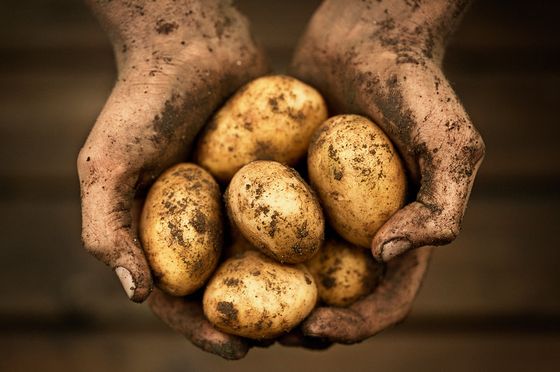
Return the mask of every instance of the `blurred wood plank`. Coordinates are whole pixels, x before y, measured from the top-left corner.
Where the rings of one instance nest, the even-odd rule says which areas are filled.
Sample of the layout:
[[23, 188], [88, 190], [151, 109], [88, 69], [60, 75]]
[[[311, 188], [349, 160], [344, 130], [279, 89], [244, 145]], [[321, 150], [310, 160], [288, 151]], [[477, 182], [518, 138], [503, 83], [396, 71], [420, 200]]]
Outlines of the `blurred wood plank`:
[[508, 178], [522, 175], [532, 177], [544, 176], [558, 173], [560, 169], [560, 148], [557, 144], [560, 133], [560, 119], [554, 110], [558, 100], [558, 84], [560, 84], [560, 73], [547, 76], [516, 75], [500, 76], [450, 76], [450, 80], [454, 86], [472, 120], [482, 134], [488, 151], [479, 175], [483, 178], [493, 178], [502, 177], [506, 183]]
[[557, 37], [556, 16], [560, 10], [560, 3], [543, 0], [536, 0], [529, 3], [522, 0], [497, 0], [493, 1], [473, 1], [471, 6], [453, 37], [452, 43], [467, 48], [476, 49], [494, 48], [498, 46], [522, 49], [531, 48], [556, 48], [560, 47], [560, 41]]
[[16, 0], [2, 0], [0, 16], [0, 48], [16, 48], [67, 47], [71, 45], [82, 45], [86, 47], [94, 47], [108, 44], [107, 36], [101, 31], [97, 22], [83, 1], [61, 0], [31, 0], [24, 3]]
[[65, 72], [52, 74], [40, 70], [23, 74], [0, 75], [0, 82], [4, 89], [0, 96], [0, 111], [2, 115], [0, 122], [0, 159], [0, 175], [24, 176], [35, 175], [40, 184], [43, 177], [64, 177], [68, 180], [76, 176], [75, 164], [78, 151], [85, 139], [113, 85], [113, 75], [110, 71], [86, 74]]
[[514, 199], [493, 197], [493, 199], [477, 199], [472, 201], [465, 216], [463, 232], [453, 244], [437, 249], [421, 293], [415, 305], [415, 312], [432, 316], [444, 317], [455, 314], [462, 314], [476, 317], [486, 314], [506, 314], [519, 311], [525, 314], [545, 314], [560, 315], [560, 296], [557, 296], [557, 287], [560, 282], [560, 272], [556, 269], [560, 258], [557, 239], [551, 236], [551, 231], [555, 231], [559, 199], [540, 198]]
[[72, 333], [53, 336], [38, 334], [29, 334], [0, 336], [0, 349], [4, 352], [0, 361], [0, 370], [13, 372], [38, 370], [46, 372], [73, 371], [138, 371], [160, 371], [164, 372], [181, 371], [235, 371], [252, 372], [301, 371], [308, 370], [325, 372], [346, 370], [357, 371], [488, 371], [553, 371], [560, 365], [560, 337], [531, 334], [518, 335], [494, 333], [470, 334], [404, 334], [389, 331], [361, 344], [346, 346], [337, 345], [326, 351], [321, 352], [282, 347], [275, 345], [267, 349], [252, 349], [244, 360], [232, 362], [222, 360], [218, 357], [198, 350], [179, 335], [167, 333], [150, 333], [140, 332], [118, 333], [112, 332]]

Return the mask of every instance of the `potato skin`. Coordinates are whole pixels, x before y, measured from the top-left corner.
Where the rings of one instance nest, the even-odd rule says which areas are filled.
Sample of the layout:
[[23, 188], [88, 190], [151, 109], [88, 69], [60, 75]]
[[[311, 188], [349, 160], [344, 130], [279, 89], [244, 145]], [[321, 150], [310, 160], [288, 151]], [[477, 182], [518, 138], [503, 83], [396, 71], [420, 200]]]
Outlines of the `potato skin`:
[[203, 297], [203, 307], [205, 316], [216, 328], [227, 333], [255, 339], [273, 338], [288, 331], [300, 323], [313, 309], [317, 300], [317, 289], [312, 276], [302, 264], [293, 266], [283, 265], [257, 251], [247, 251], [224, 262], [218, 269], [208, 284]]
[[266, 254], [283, 263], [301, 263], [311, 258], [320, 247], [324, 238], [324, 219], [321, 208], [313, 192], [295, 170], [276, 162], [270, 161], [254, 161], [244, 167], [234, 176], [225, 193], [226, 207], [231, 221], [251, 244]]
[[340, 239], [329, 238], [315, 256], [305, 264], [317, 283], [319, 298], [326, 304], [331, 306], [346, 307], [372, 292], [377, 285], [384, 272], [384, 265], [375, 261], [371, 253]]
[[147, 196], [140, 219], [140, 237], [148, 261], [154, 275], [156, 285], [170, 295], [183, 296], [192, 293], [203, 285], [215, 269], [219, 258], [222, 244], [223, 223], [219, 186], [209, 173], [197, 165], [185, 163], [172, 166], [160, 176], [152, 186]]
[[318, 128], [311, 141], [308, 157], [308, 174], [312, 187], [316, 190], [331, 226], [346, 240], [368, 249], [377, 230], [405, 203], [406, 181], [405, 172], [399, 156], [388, 138], [383, 131], [367, 118], [356, 115], [339, 115], [329, 119]]
[[254, 160], [273, 160], [294, 166], [297, 161], [305, 156], [313, 132], [327, 117], [326, 105], [320, 94], [313, 88], [292, 77], [277, 75], [258, 78], [243, 87], [216, 113], [199, 138], [195, 152], [195, 161], [210, 172], [218, 181], [228, 182], [240, 168]]

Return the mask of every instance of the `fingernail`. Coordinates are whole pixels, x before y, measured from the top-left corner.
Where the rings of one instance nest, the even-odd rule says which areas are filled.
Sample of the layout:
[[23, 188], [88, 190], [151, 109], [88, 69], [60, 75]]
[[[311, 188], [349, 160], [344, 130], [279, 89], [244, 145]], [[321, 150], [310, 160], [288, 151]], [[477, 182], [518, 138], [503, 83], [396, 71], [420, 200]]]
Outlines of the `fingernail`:
[[136, 287], [135, 283], [129, 270], [123, 267], [116, 267], [115, 271], [120, 281], [122, 286], [126, 293], [130, 300], [134, 295], [134, 294]]
[[386, 262], [406, 251], [411, 248], [411, 243], [408, 239], [404, 238], [395, 238], [383, 244], [381, 251], [381, 257], [384, 262]]

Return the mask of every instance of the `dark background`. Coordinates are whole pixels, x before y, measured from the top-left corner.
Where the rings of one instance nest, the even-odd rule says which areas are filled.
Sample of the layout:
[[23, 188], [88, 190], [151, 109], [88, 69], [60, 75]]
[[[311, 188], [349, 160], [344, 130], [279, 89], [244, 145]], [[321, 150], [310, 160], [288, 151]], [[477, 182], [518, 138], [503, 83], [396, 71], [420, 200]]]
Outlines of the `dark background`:
[[[472, 7], [450, 45], [445, 62], [446, 73], [487, 143], [487, 156], [476, 182], [461, 236], [450, 246], [437, 249], [428, 276], [407, 322], [356, 346], [336, 346], [324, 353], [280, 347], [253, 350], [242, 362], [227, 362], [198, 350], [182, 337], [166, 329], [143, 305], [130, 304], [112, 272], [81, 249], [79, 195], [75, 164], [76, 154], [110, 91], [116, 72], [108, 40], [80, 0], [13, 1], [4, 0], [0, 6], [0, 337], [0, 371], [214, 371], [225, 368], [232, 371], [317, 369], [322, 371], [419, 370], [552, 370], [560, 367], [560, 247], [558, 235], [560, 196], [559, 106], [560, 68], [559, 2], [546, 1], [477, 1]], [[255, 36], [265, 45], [278, 72], [287, 66], [293, 46], [318, 1], [244, 1], [239, 6], [252, 19]]]

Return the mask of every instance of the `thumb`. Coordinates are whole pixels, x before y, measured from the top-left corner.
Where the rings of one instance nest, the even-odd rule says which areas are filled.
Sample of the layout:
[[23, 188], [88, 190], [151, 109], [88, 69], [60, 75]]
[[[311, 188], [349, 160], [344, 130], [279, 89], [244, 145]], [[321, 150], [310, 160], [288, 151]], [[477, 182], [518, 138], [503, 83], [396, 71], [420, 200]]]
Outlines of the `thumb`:
[[174, 95], [174, 86], [161, 77], [148, 84], [142, 76], [136, 76], [137, 72], [126, 70], [115, 86], [78, 157], [77, 166], [80, 180], [82, 207], [82, 238], [85, 249], [114, 270], [129, 298], [136, 302], [143, 302], [151, 292], [152, 277], [137, 234], [138, 215], [134, 215], [133, 200], [139, 189], [149, 184], [161, 171], [182, 157], [192, 137], [185, 128], [189, 123], [180, 112], [184, 106], [182, 101]]
[[[456, 146], [460, 151], [446, 150], [439, 147], [432, 149], [427, 148], [420, 154], [419, 167], [421, 178], [421, 184], [416, 200], [394, 214], [380, 229], [374, 237], [371, 246], [374, 257], [380, 261], [387, 261], [409, 250], [429, 245], [444, 245], [454, 240], [459, 233], [465, 209], [476, 174], [484, 155], [484, 144], [480, 138], [470, 146]], [[433, 154], [444, 154], [437, 157]]]
[[[142, 302], [148, 297], [152, 288], [152, 279], [149, 267], [140, 244], [137, 233], [137, 224], [140, 207], [139, 203], [133, 203], [134, 190], [132, 186], [128, 187], [124, 177], [115, 175], [119, 171], [114, 168], [107, 171], [108, 175], [95, 179], [102, 171], [91, 171], [93, 177], [86, 177], [81, 181], [88, 186], [82, 188], [82, 239], [85, 249], [102, 262], [112, 268], [120, 281], [127, 296], [135, 302]], [[102, 182], [106, 179], [112, 182]]]

